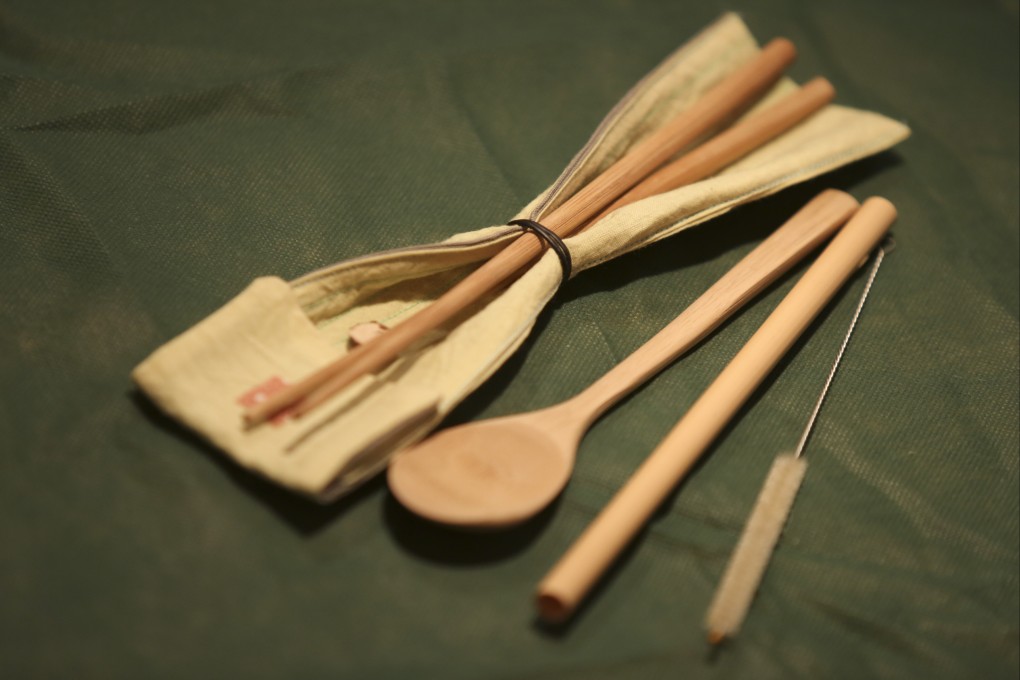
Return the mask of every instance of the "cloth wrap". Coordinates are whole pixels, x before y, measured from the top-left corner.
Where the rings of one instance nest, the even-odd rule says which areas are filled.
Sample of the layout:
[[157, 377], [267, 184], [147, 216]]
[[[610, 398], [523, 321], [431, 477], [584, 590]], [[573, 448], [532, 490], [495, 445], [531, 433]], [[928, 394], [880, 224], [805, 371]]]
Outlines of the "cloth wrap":
[[[426, 338], [378, 375], [365, 376], [303, 419], [282, 419], [248, 430], [243, 427], [241, 397], [268, 380], [294, 382], [347, 352], [350, 327], [373, 320], [391, 327], [419, 311], [521, 233], [518, 226], [497, 226], [454, 235], [441, 243], [403, 248], [351, 259], [287, 282], [277, 277], [261, 277], [222, 308], [154, 352], [132, 372], [133, 380], [160, 408], [216, 445], [241, 465], [294, 490], [324, 502], [340, 497], [383, 469], [393, 454], [428, 434], [452, 408], [490, 376], [523, 343], [538, 315], [559, 287], [562, 272], [559, 260], [550, 250], [510, 286], [477, 302], [454, 327]], [[708, 220], [738, 206], [893, 146], [910, 134], [907, 126], [875, 114], [831, 104], [798, 126], [711, 178], [631, 204], [610, 214], [566, 242], [574, 262], [574, 274]], [[697, 100], [699, 96], [758, 51], [757, 43], [739, 17], [728, 13], [684, 45], [635, 85], [611, 111], [552, 186], [514, 216], [539, 220], [613, 163], [635, 143]], [[791, 92], [797, 85], [784, 78], [749, 114]]]

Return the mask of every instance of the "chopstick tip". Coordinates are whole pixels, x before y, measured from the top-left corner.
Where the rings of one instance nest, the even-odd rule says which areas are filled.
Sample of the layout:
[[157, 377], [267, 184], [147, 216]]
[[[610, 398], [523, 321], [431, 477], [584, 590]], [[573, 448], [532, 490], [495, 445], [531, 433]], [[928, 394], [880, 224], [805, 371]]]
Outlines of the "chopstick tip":
[[783, 37], [776, 37], [769, 41], [762, 49], [762, 53], [766, 53], [775, 56], [788, 63], [796, 59], [797, 55], [797, 49], [793, 42], [787, 38]]
[[818, 94], [829, 100], [834, 99], [836, 92], [834, 87], [829, 80], [821, 76], [817, 76], [806, 83], [803, 87], [805, 89], [809, 88], [813, 90], [817, 90]]

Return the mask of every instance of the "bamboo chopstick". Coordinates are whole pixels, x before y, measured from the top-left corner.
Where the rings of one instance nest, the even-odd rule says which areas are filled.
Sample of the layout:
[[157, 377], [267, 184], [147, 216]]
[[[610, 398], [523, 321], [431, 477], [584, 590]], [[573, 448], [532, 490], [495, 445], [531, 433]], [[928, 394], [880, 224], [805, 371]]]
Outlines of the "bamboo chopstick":
[[[755, 57], [725, 78], [693, 105], [640, 143], [612, 166], [543, 219], [543, 224], [561, 237], [572, 233], [680, 150], [713, 131], [745, 110], [775, 83], [795, 57], [795, 47], [787, 40], [781, 38], [772, 41]], [[299, 418], [363, 375], [381, 370], [424, 335], [450, 320], [480, 297], [511, 277], [543, 251], [545, 245], [538, 237], [528, 234], [521, 236], [422, 311], [368, 343], [361, 346], [268, 398], [263, 402], [246, 410], [243, 421], [250, 427], [262, 423], [281, 410], [293, 406], [292, 414]]]
[[897, 215], [891, 202], [881, 198], [872, 198], [865, 202], [757, 331], [541, 582], [537, 589], [536, 605], [542, 617], [555, 623], [569, 618], [594, 584], [649, 519], [655, 510], [690, 469], [731, 418], [841, 286], [884, 235]]

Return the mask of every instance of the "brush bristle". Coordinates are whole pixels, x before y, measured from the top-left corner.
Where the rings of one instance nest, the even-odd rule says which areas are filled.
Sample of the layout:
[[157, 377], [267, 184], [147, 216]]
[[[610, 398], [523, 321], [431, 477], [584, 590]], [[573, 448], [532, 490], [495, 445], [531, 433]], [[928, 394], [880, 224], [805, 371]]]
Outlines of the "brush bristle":
[[782, 454], [776, 458], [764, 484], [708, 611], [705, 624], [711, 639], [730, 638], [739, 630], [761, 581], [771, 555], [782, 531], [806, 471], [807, 461], [789, 454]]

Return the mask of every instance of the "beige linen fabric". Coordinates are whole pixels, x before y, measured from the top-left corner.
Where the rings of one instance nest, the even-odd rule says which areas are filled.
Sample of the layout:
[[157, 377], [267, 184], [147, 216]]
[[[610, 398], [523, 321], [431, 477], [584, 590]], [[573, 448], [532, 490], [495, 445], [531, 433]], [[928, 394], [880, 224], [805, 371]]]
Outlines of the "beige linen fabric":
[[[259, 278], [227, 305], [152, 354], [132, 372], [135, 382], [159, 407], [216, 445], [240, 464], [294, 490], [328, 502], [382, 470], [393, 453], [426, 435], [450, 409], [491, 375], [523, 341], [560, 283], [560, 264], [554, 253], [547, 253], [507, 289], [478, 302], [462, 322], [446, 334], [435, 333], [380, 374], [362, 379], [310, 416], [246, 430], [242, 427], [240, 396], [273, 376], [291, 382], [347, 352], [348, 330], [359, 322], [378, 321], [391, 327], [419, 311], [517, 235], [518, 228], [502, 226], [460, 234], [438, 244], [394, 250], [343, 262], [288, 283], [276, 277]], [[632, 204], [612, 213], [581, 234], [567, 240], [577, 272], [707, 220], [732, 208], [895, 145], [910, 133], [904, 125], [876, 114], [830, 105], [794, 129], [712, 178]], [[621, 156], [634, 143], [696, 100], [705, 90], [758, 51], [754, 39], [737, 15], [727, 14], [681, 48], [637, 84], [611, 112], [553, 185], [517, 215], [540, 219]], [[759, 106], [794, 89], [794, 83], [783, 80]]]

